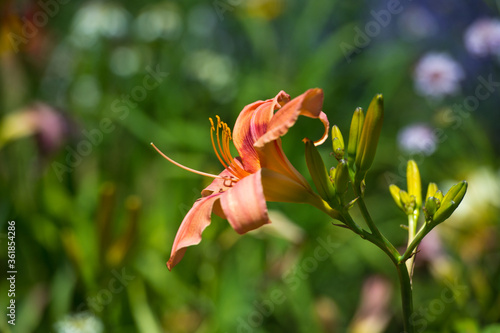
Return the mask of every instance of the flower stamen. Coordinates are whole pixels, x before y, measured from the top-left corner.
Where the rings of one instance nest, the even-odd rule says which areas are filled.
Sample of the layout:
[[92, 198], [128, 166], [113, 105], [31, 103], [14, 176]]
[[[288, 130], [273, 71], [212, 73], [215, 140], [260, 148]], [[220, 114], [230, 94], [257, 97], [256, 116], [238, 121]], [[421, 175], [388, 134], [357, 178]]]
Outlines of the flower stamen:
[[[212, 145], [217, 157], [221, 163], [226, 169], [227, 167], [227, 166], [219, 154], [214, 141], [213, 133], [215, 130], [214, 122], [213, 122], [212, 118], [209, 118], [211, 124], [211, 128], [210, 133]], [[217, 130], [217, 140], [219, 136], [218, 135], [218, 127]], [[219, 146], [220, 148], [220, 145]]]
[[[237, 178], [236, 181], [249, 175], [249, 173], [239, 166], [234, 160], [231, 154], [230, 149], [230, 141], [232, 140], [231, 131], [228, 125], [220, 120], [220, 118], [217, 114], [216, 118], [217, 120], [217, 129], [215, 129], [214, 122], [210, 117], [209, 119], [211, 123], [211, 139], [213, 147], [217, 157], [223, 166]], [[215, 141], [212, 132], [216, 130], [217, 146], [215, 145]], [[222, 132], [219, 135], [219, 129]]]
[[[216, 119], [217, 117], [217, 141], [219, 149], [221, 153], [222, 157], [229, 166], [232, 162], [232, 158], [230, 158], [230, 154], [228, 154], [228, 150], [225, 149], [226, 147], [225, 143], [226, 139], [226, 124], [220, 120], [220, 118], [217, 114]], [[219, 129], [223, 129], [220, 131], [222, 132], [220, 136], [223, 138], [219, 139]], [[220, 140], [221, 141], [222, 139], [222, 147], [221, 144]]]

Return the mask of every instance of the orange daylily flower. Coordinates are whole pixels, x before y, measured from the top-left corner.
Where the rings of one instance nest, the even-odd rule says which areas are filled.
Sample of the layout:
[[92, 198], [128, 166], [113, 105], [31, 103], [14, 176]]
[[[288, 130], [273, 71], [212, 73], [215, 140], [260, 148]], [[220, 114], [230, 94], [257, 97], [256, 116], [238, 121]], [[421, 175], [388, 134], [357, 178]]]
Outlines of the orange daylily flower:
[[[282, 150], [280, 137], [287, 133], [288, 129], [295, 124], [299, 115], [320, 119], [324, 126], [324, 134], [315, 144], [322, 144], [327, 139], [329, 123], [326, 115], [321, 111], [323, 100], [323, 91], [317, 88], [308, 90], [291, 101], [289, 95], [282, 91], [273, 99], [252, 103], [243, 109], [236, 121], [232, 139], [230, 128], [217, 117], [217, 125], [211, 120], [212, 142], [216, 155], [225, 168], [219, 175], [211, 175], [187, 168], [170, 159], [158, 150], [169, 161], [190, 171], [215, 178], [213, 182], [201, 192], [202, 197], [196, 201], [182, 222], [175, 238], [170, 258], [167, 264], [169, 271], [180, 262], [188, 246], [200, 243], [203, 230], [210, 224], [212, 211], [229, 222], [236, 232], [243, 234], [270, 222], [268, 217], [266, 201], [307, 203], [326, 211], [331, 211], [330, 207], [313, 191], [305, 179], [291, 164]], [[231, 138], [240, 157], [232, 158], [229, 145]]]

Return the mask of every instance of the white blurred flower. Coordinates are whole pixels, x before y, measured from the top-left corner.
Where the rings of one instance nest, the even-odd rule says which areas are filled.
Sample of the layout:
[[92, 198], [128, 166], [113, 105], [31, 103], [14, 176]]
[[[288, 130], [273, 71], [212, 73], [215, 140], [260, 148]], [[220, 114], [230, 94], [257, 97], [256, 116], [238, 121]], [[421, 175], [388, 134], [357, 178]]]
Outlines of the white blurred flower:
[[147, 42], [150, 42], [160, 38], [167, 40], [174, 40], [181, 36], [183, 26], [182, 17], [177, 6], [172, 3], [166, 3], [168, 4], [163, 4], [152, 6], [141, 12], [134, 22], [134, 27], [136, 35], [141, 39]]
[[209, 50], [199, 50], [191, 53], [184, 61], [184, 68], [188, 75], [205, 85], [215, 99], [222, 103], [225, 103], [231, 100], [234, 96], [236, 92], [235, 76], [236, 72], [234, 61], [226, 55], [213, 52]]
[[[436, 230], [446, 244], [452, 246], [456, 252], [460, 254], [461, 263], [457, 266], [463, 267], [464, 263], [468, 266], [482, 262], [484, 258], [498, 249], [499, 237], [497, 230], [498, 226], [500, 207], [500, 170], [492, 168], [488, 166], [476, 166], [472, 168], [464, 167], [470, 170], [463, 174], [463, 179], [467, 180], [468, 184], [467, 192], [459, 206], [447, 221], [441, 224]], [[456, 183], [457, 178], [455, 178], [439, 184], [439, 188], [446, 190]], [[456, 269], [455, 273], [461, 271], [461, 269]]]
[[128, 29], [129, 13], [120, 5], [109, 2], [91, 2], [86, 4], [75, 14], [70, 39], [72, 43], [79, 47], [90, 48], [95, 44], [100, 36], [107, 38], [118, 38], [124, 36]]
[[475, 169], [465, 177], [469, 183], [466, 195], [460, 205], [452, 216], [455, 220], [459, 220], [465, 224], [469, 224], [473, 221], [484, 223], [495, 221], [498, 216], [498, 212], [500, 208], [500, 201], [497, 199], [500, 198], [500, 172], [496, 173], [488, 167], [485, 166]]
[[461, 66], [446, 53], [429, 53], [420, 59], [414, 71], [415, 88], [419, 94], [435, 98], [440, 98], [446, 95], [452, 95], [460, 91], [460, 86], [459, 82], [464, 79], [465, 74]]
[[110, 69], [117, 75], [125, 77], [135, 74], [139, 69], [142, 61], [141, 57], [141, 53], [138, 48], [130, 47], [119, 47], [112, 51], [109, 63]]
[[427, 125], [423, 123], [417, 123], [406, 127], [401, 130], [398, 135], [398, 143], [401, 149], [402, 150], [408, 153], [422, 153], [425, 155], [430, 155], [436, 150], [438, 138], [437, 138], [433, 129]]
[[482, 57], [489, 55], [500, 55], [500, 20], [484, 18], [476, 21], [469, 26], [465, 33], [464, 38], [466, 48], [471, 54]]
[[54, 326], [56, 333], [100, 333], [104, 332], [104, 327], [100, 319], [94, 315], [88, 312], [84, 312], [80, 313], [66, 316], [65, 318], [57, 322]]

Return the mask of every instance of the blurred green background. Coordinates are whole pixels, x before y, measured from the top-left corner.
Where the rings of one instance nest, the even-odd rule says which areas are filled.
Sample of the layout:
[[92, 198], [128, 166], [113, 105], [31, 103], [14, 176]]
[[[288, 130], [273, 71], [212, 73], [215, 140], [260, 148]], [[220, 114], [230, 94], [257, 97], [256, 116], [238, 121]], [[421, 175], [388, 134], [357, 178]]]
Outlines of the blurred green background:
[[[188, 249], [184, 260], [170, 273], [165, 266], [177, 228], [208, 180], [169, 164], [149, 146], [151, 141], [175, 160], [196, 169], [218, 174], [222, 169], [210, 145], [209, 117], [219, 116], [232, 127], [242, 107], [257, 100], [272, 98], [282, 89], [294, 97], [315, 86], [325, 91], [324, 109], [332, 124], [337, 124], [347, 137], [351, 114], [357, 106], [366, 108], [376, 92], [385, 95], [385, 121], [375, 163], [367, 178], [367, 204], [377, 223], [390, 240], [403, 248], [406, 242], [405, 217], [391, 200], [387, 185], [394, 183], [405, 188], [404, 171], [408, 158], [417, 160], [424, 184], [434, 180], [444, 191], [463, 178], [471, 184], [465, 200], [451, 219], [430, 234], [417, 257], [414, 278], [414, 322], [418, 332], [500, 332], [500, 270], [499, 222], [500, 204], [500, 40], [499, 1], [299, 1], [295, 0], [119, 1], [38, 0], [1, 2], [0, 173], [1, 314], [9, 304], [7, 272], [8, 221], [15, 221], [16, 263], [16, 326], [9, 325], [4, 314], [0, 321], [1, 332], [245, 332], [403, 332], [396, 270], [382, 252], [345, 229], [334, 227], [328, 217], [310, 206], [269, 203], [273, 224], [241, 237], [223, 220], [215, 216], [200, 245]], [[309, 179], [303, 155], [302, 137], [317, 138], [321, 125], [315, 120], [301, 119], [282, 140], [285, 151], [295, 167]], [[320, 148], [328, 165], [334, 164], [329, 141]], [[331, 254], [327, 259], [315, 257], [319, 248]]]

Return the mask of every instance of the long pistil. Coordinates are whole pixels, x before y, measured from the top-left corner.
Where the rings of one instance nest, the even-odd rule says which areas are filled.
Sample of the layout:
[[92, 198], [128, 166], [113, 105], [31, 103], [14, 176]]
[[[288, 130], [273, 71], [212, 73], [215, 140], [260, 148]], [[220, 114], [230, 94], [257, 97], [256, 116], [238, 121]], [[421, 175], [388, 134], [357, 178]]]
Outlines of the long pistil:
[[232, 180], [227, 178], [212, 174], [199, 171], [185, 166], [173, 160], [166, 155], [162, 152], [152, 143], [151, 144], [156, 151], [163, 157], [173, 164], [183, 169], [200, 175], [209, 177], [214, 178], [218, 178], [226, 180]]

